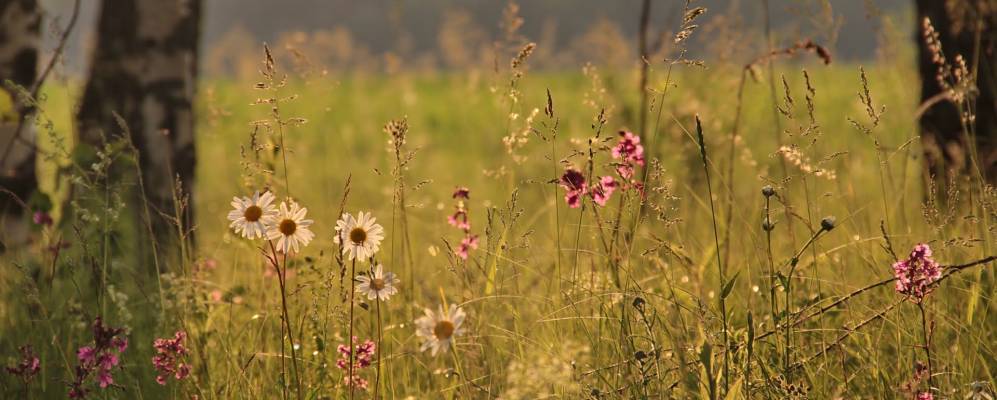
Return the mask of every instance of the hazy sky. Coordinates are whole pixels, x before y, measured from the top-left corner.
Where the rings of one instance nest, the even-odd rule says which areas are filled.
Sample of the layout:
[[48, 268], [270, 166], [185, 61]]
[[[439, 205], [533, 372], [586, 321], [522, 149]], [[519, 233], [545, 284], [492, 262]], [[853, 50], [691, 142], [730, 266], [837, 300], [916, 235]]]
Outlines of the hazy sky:
[[[376, 54], [391, 49], [400, 31], [409, 34], [415, 51], [435, 50], [438, 27], [444, 10], [458, 8], [468, 11], [476, 23], [489, 32], [496, 32], [505, 0], [203, 0], [204, 7], [203, 44], [210, 44], [234, 27], [240, 26], [252, 34], [255, 41], [272, 41], [283, 32], [326, 30], [338, 27], [348, 28], [356, 40]], [[556, 26], [556, 43], [565, 45], [595, 22], [604, 18], [616, 23], [629, 38], [636, 34], [641, 0], [520, 0], [521, 15], [526, 21], [521, 31], [528, 37], [536, 39], [544, 25], [553, 22]], [[876, 13], [895, 15], [903, 28], [910, 27], [911, 0], [827, 0], [833, 10], [835, 22], [841, 24], [837, 41], [829, 44], [838, 59], [865, 59], [875, 54], [877, 44], [875, 30], [880, 20]], [[823, 24], [819, 11], [826, 0], [770, 0], [773, 28], [787, 36], [820, 36], [828, 30], [815, 28]], [[764, 12], [762, 0], [700, 0], [693, 3], [710, 9], [702, 23], [712, 16], [722, 15], [734, 10], [746, 26], [761, 30]], [[90, 42], [100, 0], [83, 0], [83, 10], [75, 38], [68, 53], [67, 66], [72, 70], [84, 64], [85, 44]], [[684, 0], [654, 0], [652, 4], [653, 27], [676, 27]], [[72, 0], [42, 0], [48, 11], [65, 23]]]

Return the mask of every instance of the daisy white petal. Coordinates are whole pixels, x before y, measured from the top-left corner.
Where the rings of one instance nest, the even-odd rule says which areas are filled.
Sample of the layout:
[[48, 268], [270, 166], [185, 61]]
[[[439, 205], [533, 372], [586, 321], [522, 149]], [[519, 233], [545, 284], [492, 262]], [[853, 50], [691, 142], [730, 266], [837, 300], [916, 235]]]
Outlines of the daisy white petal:
[[273, 205], [274, 195], [268, 191], [262, 194], [258, 191], [251, 197], [234, 197], [231, 203], [233, 209], [229, 212], [227, 217], [231, 222], [229, 226], [238, 234], [247, 239], [255, 239], [264, 237], [266, 232], [267, 226], [276, 218], [278, 210]]
[[307, 208], [302, 207], [293, 201], [281, 203], [276, 216], [267, 229], [267, 239], [272, 240], [276, 240], [276, 246], [282, 253], [299, 252], [301, 247], [307, 246], [314, 237], [314, 233], [309, 229], [313, 221], [304, 218], [307, 212]]

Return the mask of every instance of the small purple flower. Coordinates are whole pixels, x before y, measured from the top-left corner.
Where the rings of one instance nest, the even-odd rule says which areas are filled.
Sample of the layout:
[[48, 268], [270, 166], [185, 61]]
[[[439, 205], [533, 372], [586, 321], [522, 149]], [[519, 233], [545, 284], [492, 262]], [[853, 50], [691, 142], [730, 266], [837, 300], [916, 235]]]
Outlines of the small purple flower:
[[564, 171], [558, 183], [566, 190], [565, 196], [565, 200], [570, 208], [578, 208], [581, 204], [582, 196], [587, 193], [588, 189], [585, 179], [581, 172], [573, 168], [569, 168]]
[[613, 192], [617, 189], [618, 184], [612, 176], [605, 176], [600, 179], [597, 185], [593, 186], [591, 191], [594, 202], [600, 206], [605, 206]]
[[54, 222], [50, 215], [46, 212], [40, 211], [33, 212], [32, 221], [37, 225], [51, 226]]
[[893, 264], [893, 268], [896, 280], [895, 291], [907, 296], [916, 302], [921, 302], [933, 289], [931, 285], [941, 277], [941, 267], [932, 257], [932, 251], [928, 245], [923, 243], [915, 246], [907, 259], [901, 260]]
[[14, 367], [6, 367], [6, 370], [9, 374], [20, 377], [24, 382], [28, 382], [32, 380], [35, 375], [40, 371], [40, 360], [36, 355], [30, 345], [24, 345], [19, 348], [21, 355], [21, 359]]
[[189, 365], [183, 361], [188, 352], [187, 348], [184, 345], [187, 335], [185, 331], [176, 331], [172, 338], [159, 338], [154, 341], [153, 346], [157, 353], [152, 359], [153, 365], [157, 372], [156, 382], [161, 385], [165, 385], [169, 376], [173, 376], [177, 381], [182, 380], [188, 376], [190, 371]]
[[456, 187], [454, 192], [452, 196], [455, 199], [469, 199], [469, 189], [465, 187]]
[[468, 220], [468, 216], [466, 210], [459, 206], [458, 206], [454, 213], [448, 217], [448, 223], [453, 226], [465, 231], [465, 232], [470, 230], [470, 224]]
[[[78, 364], [75, 369], [75, 378], [69, 385], [68, 396], [72, 399], [83, 399], [89, 394], [88, 383], [95, 382], [101, 388], [105, 388], [114, 384], [112, 370], [119, 365], [120, 361], [119, 355], [127, 349], [128, 342], [124, 336], [124, 329], [107, 327], [103, 323], [101, 318], [97, 317], [94, 321], [92, 327], [94, 338], [93, 344], [80, 347], [77, 351]], [[95, 377], [93, 382], [90, 377]]]
[[96, 351], [93, 347], [85, 346], [78, 349], [77, 353], [78, 361], [83, 364], [93, 364], [95, 359]]
[[633, 176], [635, 166], [642, 166], [645, 164], [644, 155], [644, 150], [640, 142], [640, 138], [631, 132], [625, 131], [619, 131], [621, 138], [617, 145], [612, 148], [611, 153], [614, 158], [620, 160], [617, 166], [617, 171], [623, 179], [628, 179]]
[[477, 249], [479, 240], [477, 235], [469, 234], [462, 239], [456, 253], [462, 260], [467, 260], [469, 256], [469, 251], [472, 249]]
[[[361, 390], [366, 390], [369, 384], [367, 380], [357, 376], [357, 371], [365, 368], [371, 365], [376, 351], [376, 344], [372, 341], [368, 339], [362, 343], [357, 344], [355, 347], [356, 354], [353, 360], [353, 377], [349, 376], [350, 366], [349, 362], [351, 351], [348, 345], [344, 344], [337, 345], [337, 350], [340, 354], [340, 358], [336, 363], [337, 368], [347, 372], [347, 376], [344, 377], [344, 384], [354, 387]], [[354, 343], [357, 337], [354, 337]]]

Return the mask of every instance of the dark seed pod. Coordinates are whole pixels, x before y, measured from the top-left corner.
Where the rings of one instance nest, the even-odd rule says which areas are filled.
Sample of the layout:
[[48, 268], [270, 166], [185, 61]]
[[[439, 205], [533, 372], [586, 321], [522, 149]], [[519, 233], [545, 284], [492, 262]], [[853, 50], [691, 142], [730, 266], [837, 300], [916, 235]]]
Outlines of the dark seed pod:
[[775, 194], [775, 190], [772, 186], [768, 185], [767, 185], [762, 188], [762, 194], [766, 197], [770, 197], [774, 195]]
[[766, 218], [764, 218], [762, 224], [762, 229], [767, 232], [769, 232], [773, 230], [775, 226], [775, 225], [770, 219]]
[[822, 229], [826, 231], [830, 231], [834, 229], [836, 221], [834, 217], [832, 216], [828, 216], [821, 220], [821, 225]]

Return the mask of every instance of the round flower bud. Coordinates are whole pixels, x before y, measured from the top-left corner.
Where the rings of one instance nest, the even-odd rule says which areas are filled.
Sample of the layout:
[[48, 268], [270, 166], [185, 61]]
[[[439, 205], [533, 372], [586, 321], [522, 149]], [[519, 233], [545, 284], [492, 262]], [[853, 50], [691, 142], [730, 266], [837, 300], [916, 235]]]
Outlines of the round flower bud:
[[821, 220], [821, 226], [824, 231], [830, 231], [834, 229], [836, 220], [833, 216], [828, 216]]
[[767, 185], [762, 188], [762, 194], [766, 197], [770, 197], [774, 195], [775, 194], [775, 190], [772, 186], [768, 185]]
[[775, 225], [770, 219], [766, 218], [764, 218], [762, 223], [762, 227], [764, 231], [768, 232], [773, 230], [775, 226]]

